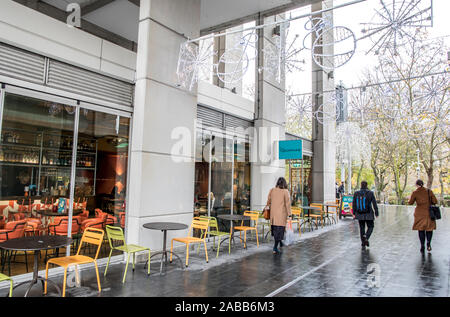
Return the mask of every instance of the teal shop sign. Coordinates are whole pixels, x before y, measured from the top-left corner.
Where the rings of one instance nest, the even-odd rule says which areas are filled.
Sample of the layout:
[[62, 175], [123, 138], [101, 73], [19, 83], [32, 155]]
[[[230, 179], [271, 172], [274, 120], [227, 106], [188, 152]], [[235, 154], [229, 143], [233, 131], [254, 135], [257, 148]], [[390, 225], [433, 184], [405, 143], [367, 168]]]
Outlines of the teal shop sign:
[[343, 196], [342, 200], [344, 204], [345, 203], [352, 203], [353, 199], [353, 196]]
[[303, 157], [302, 148], [303, 150], [303, 144], [302, 140], [288, 140], [286, 141], [279, 141], [279, 159], [302, 159]]

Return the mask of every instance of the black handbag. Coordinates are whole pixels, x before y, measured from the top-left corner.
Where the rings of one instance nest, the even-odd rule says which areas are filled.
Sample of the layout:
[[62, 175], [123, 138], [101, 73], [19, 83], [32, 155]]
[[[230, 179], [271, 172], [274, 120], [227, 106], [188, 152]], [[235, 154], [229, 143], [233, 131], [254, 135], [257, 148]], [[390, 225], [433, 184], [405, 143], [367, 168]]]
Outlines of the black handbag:
[[430, 190], [428, 190], [428, 195], [430, 204], [429, 211], [431, 220], [437, 220], [441, 219], [441, 212], [439, 207], [437, 206], [433, 206], [431, 199], [430, 192]]

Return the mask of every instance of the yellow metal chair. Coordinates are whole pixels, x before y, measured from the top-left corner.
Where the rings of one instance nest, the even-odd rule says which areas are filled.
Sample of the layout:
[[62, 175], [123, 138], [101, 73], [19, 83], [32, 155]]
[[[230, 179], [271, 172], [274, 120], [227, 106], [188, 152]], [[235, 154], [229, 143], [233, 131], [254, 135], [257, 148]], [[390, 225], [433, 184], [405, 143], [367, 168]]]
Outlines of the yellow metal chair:
[[0, 282], [9, 281], [10, 284], [9, 297], [12, 297], [13, 287], [13, 280], [8, 276], [1, 273], [0, 274]]
[[[222, 237], [227, 236], [231, 235], [230, 234], [229, 232], [224, 232], [219, 230], [219, 228], [217, 220], [215, 217], [204, 216], [200, 216], [199, 219], [208, 219], [209, 221], [209, 228], [206, 234], [213, 237], [213, 251], [215, 248], [215, 244], [216, 246], [215, 240], [217, 236], [218, 238], [218, 244], [216, 258], [217, 258], [219, 254], [221, 241]], [[229, 239], [229, 253], [231, 253], [231, 239]], [[199, 243], [197, 250], [197, 254], [199, 253], [200, 245]], [[194, 218], [195, 219], [198, 217]]]
[[312, 207], [316, 207], [320, 208], [320, 211], [317, 215], [316, 211], [311, 211], [310, 213], [310, 217], [315, 220], [316, 224], [316, 227], [318, 227], [317, 221], [318, 222], [320, 218], [320, 220], [322, 228], [324, 227], [323, 220], [323, 204], [315, 203], [311, 203], [310, 206]]
[[[175, 241], [186, 244], [186, 267], [188, 267], [189, 259], [189, 248], [190, 244], [197, 243], [203, 243], [205, 251], [206, 260], [207, 264], [209, 262], [208, 257], [206, 242], [206, 235], [209, 225], [209, 218], [197, 218], [196, 216], [193, 220], [189, 229], [189, 236], [181, 238], [173, 238], [171, 242], [171, 249], [170, 262], [172, 262], [173, 255], [172, 251], [173, 251], [174, 240]], [[191, 236], [194, 229], [201, 230], [202, 233], [200, 238], [195, 237]]]
[[291, 207], [292, 219], [291, 223], [297, 223], [299, 232], [300, 237], [301, 235], [301, 228], [302, 212], [301, 208], [297, 207]]
[[[48, 272], [49, 264], [52, 264], [64, 267], [64, 277], [63, 286], [62, 297], [65, 297], [66, 284], [67, 276], [67, 271], [70, 266], [75, 266], [75, 270], [77, 271], [77, 266], [83, 264], [94, 263], [97, 277], [98, 289], [101, 293], [101, 287], [98, 269], [97, 260], [96, 262], [103, 241], [104, 235], [104, 230], [89, 227], [85, 229], [85, 230], [81, 239], [78, 250], [76, 255], [72, 256], [53, 258], [48, 261], [46, 265], [46, 272], [45, 279], [44, 294], [47, 294], [47, 286]], [[83, 243], [95, 245], [97, 246], [97, 250], [94, 258], [88, 257], [89, 256], [80, 255], [80, 251], [83, 245]], [[77, 274], [78, 277], [78, 271]]]
[[[235, 226], [234, 229], [236, 231], [240, 231], [240, 238], [241, 236], [242, 230], [244, 233], [244, 245], [246, 248], [246, 243], [247, 231], [251, 231], [251, 232], [255, 231], [256, 235], [257, 248], [258, 247], [259, 247], [258, 233], [257, 228], [260, 212], [258, 211], [244, 211], [244, 216], [250, 217], [250, 220], [254, 221], [254, 226], [244, 226], [244, 221], [242, 221], [240, 226]], [[242, 242], [242, 237], [241, 240]]]
[[[336, 206], [337, 207], [332, 207], [331, 208], [335, 208], [335, 210], [331, 210], [331, 211], [328, 209], [327, 213], [326, 218], [331, 219], [330, 222], [333, 223], [337, 223], [338, 219], [338, 213], [339, 203], [331, 202], [328, 203], [331, 204], [335, 204]], [[326, 206], [325, 208], [330, 208], [330, 207]]]

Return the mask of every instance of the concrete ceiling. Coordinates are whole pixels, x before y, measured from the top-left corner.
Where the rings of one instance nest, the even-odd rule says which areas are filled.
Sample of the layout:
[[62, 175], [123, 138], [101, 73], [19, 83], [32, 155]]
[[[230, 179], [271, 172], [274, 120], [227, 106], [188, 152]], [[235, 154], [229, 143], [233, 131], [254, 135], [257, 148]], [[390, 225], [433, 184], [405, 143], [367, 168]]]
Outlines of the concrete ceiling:
[[[139, 0], [24, 0], [13, 0], [65, 22], [67, 4], [76, 2], [80, 5], [83, 19], [82, 26], [83, 30], [111, 41], [129, 49], [135, 50], [138, 36]], [[277, 14], [310, 4], [322, 0], [201, 0], [201, 16], [200, 25], [202, 34], [220, 31], [256, 19], [258, 15], [269, 16]]]
[[292, 2], [291, 0], [225, 0], [227, 1], [219, 0], [201, 0], [201, 29], [206, 29], [234, 20], [255, 14], [259, 12], [267, 11], [274, 8], [286, 5]]

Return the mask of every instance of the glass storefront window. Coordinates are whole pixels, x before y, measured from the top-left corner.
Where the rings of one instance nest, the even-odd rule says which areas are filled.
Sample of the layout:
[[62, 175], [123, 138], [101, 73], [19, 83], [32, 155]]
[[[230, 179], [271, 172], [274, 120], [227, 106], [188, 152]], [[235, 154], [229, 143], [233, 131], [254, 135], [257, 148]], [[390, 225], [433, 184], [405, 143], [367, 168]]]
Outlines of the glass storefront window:
[[[211, 158], [211, 208], [210, 215], [217, 218], [217, 216], [224, 214], [231, 214], [232, 210], [232, 203], [233, 199], [232, 194], [232, 175], [233, 139], [225, 138], [213, 135], [212, 139]], [[224, 221], [218, 219], [219, 227], [220, 230], [226, 230], [227, 227], [224, 225]]]
[[243, 214], [245, 211], [250, 209], [250, 194], [251, 174], [250, 153], [250, 144], [242, 140], [236, 140], [236, 142], [234, 145], [235, 149], [234, 156], [235, 157], [234, 164], [233, 187], [233, 191], [234, 203], [233, 212], [236, 214]]
[[[119, 226], [125, 229], [125, 209], [130, 123], [129, 118], [107, 113], [85, 109], [81, 105], [76, 107], [76, 102], [56, 97], [47, 98], [61, 102], [48, 101], [45, 94], [29, 93], [31, 97], [18, 94], [6, 92], [4, 96], [0, 135], [0, 229], [9, 229], [19, 221], [27, 224], [23, 235], [67, 235], [67, 222], [58, 230], [59, 223], [63, 223], [73, 200], [74, 220], [78, 225], [73, 225], [72, 236], [76, 239], [85, 228], [95, 223], [94, 227], [105, 229], [106, 224]], [[27, 255], [17, 254], [15, 261], [11, 263], [11, 276], [27, 273], [24, 256], [28, 256], [28, 263], [32, 263], [32, 254]], [[104, 257], [110, 255], [107, 242], [99, 256]], [[44, 254], [40, 257], [39, 268], [45, 268]], [[61, 216], [47, 215], [47, 212], [63, 213]], [[70, 191], [72, 181], [74, 185], [74, 196]], [[74, 149], [76, 152], [76, 161], [72, 162]], [[73, 168], [75, 172], [75, 180], [71, 179]], [[33, 222], [38, 223], [37, 227], [30, 227]], [[79, 122], [75, 121], [79, 110]], [[57, 254], [64, 255], [64, 249]], [[6, 236], [1, 236], [0, 240], [4, 240]], [[32, 269], [29, 265], [28, 271]]]
[[54, 202], [60, 198], [69, 198], [70, 172], [72, 161], [72, 150], [75, 116], [75, 107], [7, 93], [5, 97], [3, 109], [3, 117], [1, 133], [0, 159], [1, 181], [0, 199], [2, 206], [6, 205], [10, 206], [2, 210], [5, 220], [14, 220], [14, 213], [27, 208], [21, 205], [29, 204], [30, 199], [39, 199], [44, 203]]
[[99, 210], [109, 214], [107, 224], [119, 224], [124, 228], [125, 197], [127, 178], [130, 119], [111, 114], [84, 109], [81, 108], [78, 132], [77, 157], [75, 191], [75, 201], [82, 201], [87, 199], [91, 216], [98, 216]]
[[[195, 184], [194, 209], [194, 216], [207, 215], [217, 218], [219, 215], [232, 213], [241, 214], [246, 210], [250, 210], [250, 186], [251, 182], [250, 143], [241, 139], [235, 139], [218, 135], [210, 134], [205, 131], [198, 131], [196, 143]], [[229, 222], [218, 219], [219, 230], [225, 231], [229, 231]]]
[[293, 160], [287, 161], [286, 171], [287, 179], [289, 183], [289, 189], [291, 196], [292, 206], [307, 206], [310, 204], [312, 197], [312, 180], [311, 169], [312, 157], [304, 156], [302, 160]]
[[210, 137], [202, 131], [197, 132], [196, 149], [195, 173], [194, 196], [194, 216], [207, 216], [210, 214], [209, 209], [209, 205], [210, 203], [208, 199], [209, 185], [209, 171], [210, 163], [209, 165], [210, 149]]

